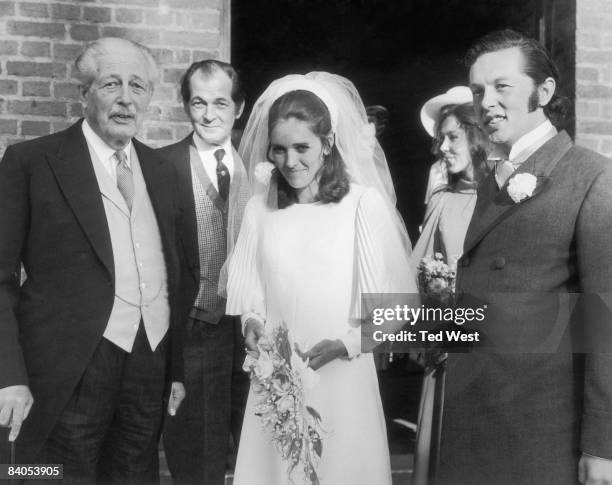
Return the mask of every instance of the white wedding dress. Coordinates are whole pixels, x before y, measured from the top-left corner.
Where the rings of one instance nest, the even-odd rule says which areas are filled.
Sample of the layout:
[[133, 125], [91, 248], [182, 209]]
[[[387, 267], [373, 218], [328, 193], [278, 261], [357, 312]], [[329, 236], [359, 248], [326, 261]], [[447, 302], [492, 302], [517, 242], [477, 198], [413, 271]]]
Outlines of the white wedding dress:
[[[247, 206], [241, 231], [230, 266], [227, 314], [258, 313], [266, 319], [266, 326], [285, 321], [293, 338], [304, 351], [323, 339], [342, 339], [350, 352], [359, 353], [360, 331], [350, 325], [351, 317], [359, 317], [359, 293], [364, 292], [416, 292], [415, 279], [406, 261], [388, 261], [385, 254], [397, 254], [400, 243], [385, 204], [375, 190], [352, 185], [349, 193], [338, 203], [295, 204], [282, 210], [268, 208], [263, 195], [253, 197]], [[318, 471], [322, 485], [391, 485], [391, 474], [385, 424], [372, 354], [363, 354], [351, 359], [337, 359], [319, 369], [320, 383], [304, 396], [307, 402], [322, 415], [323, 452]], [[248, 397], [233, 485], [279, 485], [306, 483], [300, 465], [296, 466], [290, 480], [287, 474], [287, 464], [281, 460], [254, 411], [254, 397], [251, 391]]]

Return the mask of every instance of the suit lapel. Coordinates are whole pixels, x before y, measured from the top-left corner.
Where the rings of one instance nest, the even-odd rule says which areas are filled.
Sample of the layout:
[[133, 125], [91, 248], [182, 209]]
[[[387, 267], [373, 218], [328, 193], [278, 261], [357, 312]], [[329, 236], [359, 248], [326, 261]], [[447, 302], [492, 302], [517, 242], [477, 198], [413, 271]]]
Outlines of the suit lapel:
[[[164, 218], [160, 216], [169, 209], [171, 210], [173, 202], [171, 198], [172, 194], [168, 187], [167, 174], [163, 174], [163, 160], [158, 156], [154, 150], [142, 144], [134, 138], [133, 143], [138, 159], [140, 167], [146, 186], [146, 193], [151, 201], [157, 217], [158, 225], [164, 224]], [[144, 198], [145, 194], [144, 192], [140, 195], [140, 199]], [[138, 202], [135, 199], [134, 203]]]
[[499, 190], [492, 173], [483, 181], [482, 186], [478, 191], [478, 199], [474, 213], [467, 232], [464, 247], [464, 254], [468, 253], [487, 234], [495, 227], [517, 210], [530, 201], [538, 197], [550, 188], [550, 175], [560, 159], [565, 155], [572, 145], [571, 140], [565, 131], [563, 131], [547, 142], [525, 161], [508, 180], [521, 173], [528, 173], [534, 175], [537, 179], [536, 187], [532, 195], [517, 203], [512, 200], [507, 191], [509, 181]]
[[[132, 213], [136, 213], [143, 202], [145, 201], [147, 193], [147, 187], [146, 180], [144, 177], [142, 166], [135, 146], [133, 142], [131, 151], [132, 169], [134, 188], [134, 197], [132, 207]], [[138, 169], [142, 175], [142, 177], [145, 181], [145, 185], [141, 185], [138, 181]], [[127, 216], [130, 216], [129, 211]]]
[[177, 169], [178, 179], [178, 185], [181, 192], [179, 196], [181, 201], [181, 205], [183, 212], [183, 220], [181, 226], [181, 239], [187, 262], [195, 281], [199, 284], [200, 277], [199, 270], [199, 251], [197, 229], [197, 224], [190, 158], [190, 149], [193, 132], [177, 145], [178, 151], [176, 158], [172, 161]]
[[110, 235], [99, 187], [95, 174], [86, 141], [81, 129], [81, 121], [67, 130], [64, 143], [56, 154], [47, 154], [47, 160], [70, 207], [83, 230], [93, 249], [110, 275], [114, 277], [114, 263]]
[[162, 243], [168, 277], [169, 297], [173, 298], [177, 289], [175, 285], [179, 277], [179, 265], [176, 248], [177, 223], [176, 184], [176, 173], [171, 164], [166, 161], [154, 150], [133, 138], [133, 146], [138, 158], [141, 172], [144, 180], [146, 193], [143, 192], [143, 196], [148, 195], [154, 212]]

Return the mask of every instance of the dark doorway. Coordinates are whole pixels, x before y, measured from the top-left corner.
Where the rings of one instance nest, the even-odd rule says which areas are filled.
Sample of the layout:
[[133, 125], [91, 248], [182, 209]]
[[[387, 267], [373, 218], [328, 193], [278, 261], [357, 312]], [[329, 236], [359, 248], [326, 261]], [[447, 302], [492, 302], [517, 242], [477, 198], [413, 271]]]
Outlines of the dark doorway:
[[379, 104], [388, 108], [391, 115], [390, 125], [381, 142], [389, 160], [398, 196], [398, 204], [414, 243], [423, 212], [424, 186], [430, 159], [430, 140], [421, 127], [418, 115], [424, 101], [454, 85], [465, 84], [467, 74], [461, 59], [468, 45], [477, 37], [491, 30], [508, 27], [539, 37], [545, 0], [232, 0], [232, 62], [242, 70], [247, 89], [247, 114], [252, 103], [272, 80], [289, 73], [303, 73], [313, 70], [326, 70], [346, 76], [355, 83], [366, 105]]

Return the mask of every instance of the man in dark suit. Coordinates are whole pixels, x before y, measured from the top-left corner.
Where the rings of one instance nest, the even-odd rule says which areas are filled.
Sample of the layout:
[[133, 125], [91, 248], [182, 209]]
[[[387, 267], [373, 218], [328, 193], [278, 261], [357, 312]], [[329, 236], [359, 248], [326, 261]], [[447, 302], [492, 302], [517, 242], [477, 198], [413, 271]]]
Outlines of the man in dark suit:
[[[157, 452], [168, 366], [172, 366], [173, 396], [168, 406], [173, 413], [184, 395], [179, 339], [170, 339], [177, 310], [178, 258], [176, 252], [176, 177], [174, 168], [162, 160], [153, 150], [133, 139], [149, 105], [158, 68], [145, 47], [123, 39], [103, 38], [87, 46], [75, 62], [86, 118], [62, 132], [8, 147], [0, 166], [0, 425], [12, 425], [10, 440], [17, 440], [17, 460], [22, 463], [62, 463], [66, 483], [153, 483], [158, 479]], [[19, 286], [20, 264], [28, 278]], [[172, 346], [172, 361], [167, 357]]]
[[[612, 358], [610, 337], [612, 293], [612, 223], [612, 163], [596, 153], [574, 146], [567, 133], [554, 128], [565, 109], [563, 99], [557, 95], [558, 72], [545, 49], [536, 41], [509, 30], [489, 34], [475, 44], [467, 55], [475, 108], [492, 141], [507, 156], [480, 185], [476, 207], [467, 234], [457, 278], [458, 307], [472, 305], [485, 307], [487, 318], [479, 326], [489, 349], [463, 354], [449, 354], [442, 431], [440, 483], [457, 485], [487, 484], [612, 484]], [[583, 331], [597, 327], [601, 346], [578, 340], [575, 330]]]
[[237, 73], [230, 64], [214, 60], [204, 60], [192, 64], [183, 76], [181, 90], [185, 110], [195, 130], [182, 141], [159, 150], [161, 155], [177, 167], [181, 192], [180, 205], [183, 216], [179, 234], [180, 239], [179, 256], [189, 269], [181, 275], [183, 307], [191, 309], [181, 320], [184, 330], [184, 358], [186, 397], [180, 412], [166, 421], [164, 432], [164, 447], [169, 467], [175, 484], [196, 484], [224, 485], [227, 450], [231, 430], [236, 445], [238, 441], [248, 388], [248, 376], [241, 368], [245, 357], [244, 343], [238, 318], [225, 315], [225, 299], [221, 296], [225, 274], [224, 264], [238, 235], [244, 209], [250, 193], [247, 176], [241, 159], [231, 143], [231, 133], [235, 120], [240, 117], [244, 106], [244, 96]]

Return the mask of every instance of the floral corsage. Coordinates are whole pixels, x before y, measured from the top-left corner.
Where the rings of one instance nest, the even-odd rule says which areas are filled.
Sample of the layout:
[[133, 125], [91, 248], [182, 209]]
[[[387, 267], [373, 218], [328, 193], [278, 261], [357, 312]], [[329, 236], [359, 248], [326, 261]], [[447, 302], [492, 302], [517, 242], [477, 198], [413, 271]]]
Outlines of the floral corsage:
[[533, 174], [527, 173], [519, 173], [510, 178], [507, 189], [509, 195], [514, 202], [518, 203], [527, 198], [531, 197], [537, 185], [537, 179]]
[[264, 186], [268, 186], [272, 177], [272, 173], [275, 168], [273, 164], [267, 161], [258, 163], [255, 167], [254, 172], [254, 176], [256, 180]]

